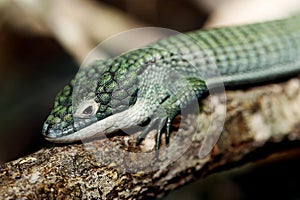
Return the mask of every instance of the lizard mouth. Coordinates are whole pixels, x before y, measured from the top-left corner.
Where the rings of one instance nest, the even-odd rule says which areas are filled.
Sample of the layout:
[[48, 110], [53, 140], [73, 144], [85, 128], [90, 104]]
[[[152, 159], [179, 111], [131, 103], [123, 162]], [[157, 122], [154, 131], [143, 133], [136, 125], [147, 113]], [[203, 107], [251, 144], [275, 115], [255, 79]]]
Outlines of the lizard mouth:
[[74, 142], [86, 139], [96, 137], [103, 136], [107, 133], [113, 132], [114, 131], [118, 129], [118, 128], [114, 126], [114, 117], [109, 117], [102, 120], [91, 123], [88, 125], [76, 131], [75, 128], [72, 128], [64, 130], [65, 131], [60, 130], [56, 130], [52, 128], [48, 129], [45, 133], [43, 130], [43, 134], [45, 137], [45, 139], [51, 142], [60, 143], [67, 143]]
[[59, 140], [60, 139], [68, 136], [71, 135], [76, 132], [74, 128], [75, 127], [71, 125], [66, 128], [62, 129], [56, 127], [58, 127], [57, 125], [52, 126], [46, 123], [45, 123], [43, 127], [43, 129], [42, 133], [44, 136], [48, 141], [52, 141], [54, 142]]
[[63, 121], [58, 123], [53, 124], [46, 121], [44, 124], [43, 128], [42, 133], [48, 141], [57, 142], [73, 142], [81, 139], [82, 138], [75, 137], [77, 132], [87, 127], [96, 122], [97, 122], [97, 118], [83, 119], [77, 119], [75, 118], [73, 123], [66, 125], [67, 123]]
[[137, 124], [141, 123], [144, 119], [143, 115], [145, 111], [141, 108], [145, 107], [136, 102], [135, 106], [131, 107], [132, 108], [126, 110], [119, 113], [114, 114], [103, 119], [98, 121], [91, 120], [89, 125], [86, 126], [79, 129], [76, 129], [77, 126], [73, 126], [68, 129], [63, 129], [67, 132], [64, 132], [60, 129], [53, 129], [58, 126], [50, 127], [47, 123], [44, 124], [43, 133], [46, 139], [46, 140], [57, 143], [67, 143], [86, 140], [86, 139], [105, 136], [105, 134], [111, 133], [117, 130], [130, 127]]
[[73, 117], [73, 123], [71, 123], [67, 126], [62, 126], [63, 121], [58, 123], [53, 123], [55, 124], [45, 122], [43, 128], [42, 132], [46, 140], [57, 143], [69, 143], [87, 139], [89, 138], [98, 137], [104, 136], [105, 134], [113, 132], [119, 129], [116, 122], [120, 121], [120, 117], [124, 119], [124, 116], [119, 116], [119, 114], [115, 114], [98, 121], [96, 117], [88, 118], [86, 119]]

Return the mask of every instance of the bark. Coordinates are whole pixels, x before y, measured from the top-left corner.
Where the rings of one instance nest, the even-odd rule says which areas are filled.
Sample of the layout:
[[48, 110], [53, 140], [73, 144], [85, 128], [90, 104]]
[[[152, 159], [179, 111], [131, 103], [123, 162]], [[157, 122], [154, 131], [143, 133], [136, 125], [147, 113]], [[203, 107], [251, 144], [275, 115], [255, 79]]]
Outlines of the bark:
[[[158, 159], [155, 159], [155, 154], [143, 154], [138, 152], [150, 152], [153, 147], [153, 133], [137, 148], [134, 143], [136, 135], [127, 136], [117, 134], [113, 137], [82, 144], [75, 144], [46, 147], [35, 153], [2, 165], [0, 170], [0, 186], [1, 190], [0, 199], [90, 199], [94, 198], [109, 199], [144, 199], [161, 197], [168, 192], [196, 179], [203, 178], [211, 173], [241, 165], [275, 153], [281, 150], [283, 145], [293, 147], [300, 138], [300, 78], [293, 78], [285, 82], [256, 86], [246, 89], [238, 89], [227, 91], [227, 111], [225, 124], [218, 142], [207, 156], [199, 158], [199, 149], [203, 143], [203, 137], [205, 136], [211, 114], [209, 107], [211, 98], [207, 98], [202, 101], [201, 111], [196, 120], [190, 115], [181, 121], [182, 135], [178, 134], [174, 138], [175, 132], [173, 132], [168, 152], [163, 144]], [[170, 162], [165, 162], [170, 155], [180, 158]], [[190, 123], [194, 121], [199, 122], [198, 131]], [[191, 144], [189, 139], [192, 134], [193, 140]], [[187, 145], [189, 149], [182, 153]], [[176, 130], [178, 122], [173, 126]], [[126, 154], [129, 150], [133, 154]], [[184, 147], [179, 144], [186, 144]]]

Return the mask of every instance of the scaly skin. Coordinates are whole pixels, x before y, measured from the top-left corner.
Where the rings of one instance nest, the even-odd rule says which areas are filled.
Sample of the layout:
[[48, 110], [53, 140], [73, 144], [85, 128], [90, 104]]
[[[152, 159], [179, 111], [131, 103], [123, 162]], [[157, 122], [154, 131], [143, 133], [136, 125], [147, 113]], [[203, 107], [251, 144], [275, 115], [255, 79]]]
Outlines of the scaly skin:
[[163, 128], [165, 127], [168, 141], [171, 121], [182, 108], [201, 97], [207, 90], [209, 85], [219, 84], [221, 79], [216, 75], [221, 75], [225, 85], [237, 85], [264, 81], [293, 74], [300, 72], [300, 16], [286, 19], [262, 23], [241, 26], [211, 29], [192, 32], [185, 35], [179, 35], [158, 41], [142, 49], [131, 51], [116, 58], [102, 61], [96, 61], [79, 72], [75, 78], [55, 98], [54, 108], [44, 124], [43, 133], [47, 140], [55, 142], [71, 142], [91, 137], [97, 134], [106, 134], [121, 129], [144, 123], [148, 121], [149, 123], [138, 139], [138, 144], [155, 124], [158, 130], [156, 148], [158, 149]]

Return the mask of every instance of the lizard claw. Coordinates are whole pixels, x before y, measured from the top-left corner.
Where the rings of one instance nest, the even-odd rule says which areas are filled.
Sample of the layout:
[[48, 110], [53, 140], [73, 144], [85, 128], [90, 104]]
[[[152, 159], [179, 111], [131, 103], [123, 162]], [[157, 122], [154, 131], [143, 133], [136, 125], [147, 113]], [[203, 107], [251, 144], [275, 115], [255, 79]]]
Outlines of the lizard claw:
[[158, 151], [160, 147], [161, 141], [161, 136], [164, 130], [162, 129], [165, 127], [166, 123], [166, 117], [165, 117], [161, 119], [159, 119], [157, 130], [156, 139], [155, 150]]
[[166, 136], [165, 141], [166, 139], [166, 145], [170, 144], [169, 143], [170, 136], [172, 124], [172, 122], [174, 118], [174, 117], [170, 118], [167, 118], [166, 127]]
[[147, 136], [154, 126], [157, 126], [157, 132], [155, 138], [156, 143], [155, 144], [155, 148], [156, 154], [157, 154], [160, 148], [161, 142], [161, 138], [162, 134], [165, 134], [165, 141], [167, 146], [169, 144], [170, 136], [172, 125], [173, 119], [174, 119], [176, 115], [172, 115], [172, 117], [166, 117], [158, 118], [158, 117], [151, 120], [150, 122], [141, 133], [138, 137], [136, 143], [136, 145], [140, 145], [141, 143], [144, 139]]
[[138, 137], [136, 142], [136, 146], [140, 145], [141, 143], [144, 139], [149, 133], [152, 128], [156, 123], [157, 119], [153, 119], [155, 120], [151, 120], [147, 126], [145, 128]]

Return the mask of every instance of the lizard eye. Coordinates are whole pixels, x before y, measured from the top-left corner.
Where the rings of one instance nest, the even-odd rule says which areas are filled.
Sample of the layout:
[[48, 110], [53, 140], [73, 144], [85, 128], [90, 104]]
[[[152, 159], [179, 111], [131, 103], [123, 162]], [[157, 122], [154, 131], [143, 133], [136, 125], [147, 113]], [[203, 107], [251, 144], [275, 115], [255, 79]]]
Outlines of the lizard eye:
[[89, 106], [83, 110], [82, 114], [87, 115], [91, 115], [93, 112], [93, 108], [91, 105]]
[[88, 118], [95, 114], [96, 114], [97, 111], [99, 106], [98, 105], [94, 100], [88, 100], [90, 101], [86, 101], [82, 103], [81, 104], [78, 108], [76, 112], [74, 114], [75, 117], [84, 118]]

